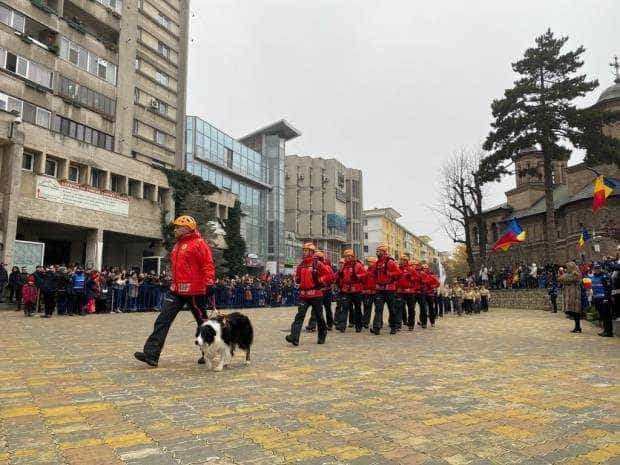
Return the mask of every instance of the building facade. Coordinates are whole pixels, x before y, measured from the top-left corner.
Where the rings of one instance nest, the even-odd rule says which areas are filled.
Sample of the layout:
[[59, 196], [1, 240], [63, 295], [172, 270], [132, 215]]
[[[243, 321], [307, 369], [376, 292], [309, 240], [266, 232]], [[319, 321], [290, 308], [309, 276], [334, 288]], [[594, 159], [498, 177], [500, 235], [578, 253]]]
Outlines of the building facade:
[[[486, 229], [486, 252], [483, 259], [478, 243], [480, 231], [476, 225], [471, 225], [471, 236], [475, 245], [472, 249], [477, 267], [484, 263], [495, 267], [512, 266], [518, 263], [535, 263], [542, 265], [541, 260], [544, 255], [544, 235], [546, 206], [544, 196], [543, 155], [541, 151], [534, 148], [520, 152], [512, 158], [515, 164], [515, 188], [506, 192], [506, 202], [483, 212], [483, 219]], [[614, 256], [620, 237], [620, 193], [617, 189], [607, 200], [606, 205], [595, 213], [591, 211], [595, 173], [582, 163], [569, 167], [566, 161], [553, 161], [553, 197], [556, 227], [554, 233], [553, 262], [564, 264], [569, 260], [584, 261], [599, 260], [606, 256]], [[525, 242], [512, 246], [508, 251], [489, 254], [495, 242], [503, 234], [507, 224], [513, 218], [517, 218], [526, 235]], [[602, 93], [595, 106], [604, 111], [620, 111], [620, 74], [614, 84]], [[620, 183], [620, 171], [616, 165], [595, 166], [596, 171]], [[595, 237], [582, 248], [578, 247], [578, 240], [584, 227]], [[620, 125], [618, 121], [604, 128], [606, 134], [620, 139]]]
[[80, 262], [98, 268], [104, 265], [139, 266], [142, 257], [159, 253], [157, 243], [162, 238], [161, 225], [162, 211], [173, 211], [167, 178], [156, 166], [174, 167], [182, 160], [183, 128], [185, 101], [188, 19], [189, 8], [186, 0], [43, 0], [37, 1], [13, 0], [0, 3], [0, 142], [2, 153], [0, 194], [2, 198], [1, 240], [3, 261], [13, 264], [16, 241], [45, 243], [44, 263]]
[[266, 181], [271, 187], [267, 200], [267, 269], [272, 272], [282, 271], [286, 263], [285, 236], [285, 168], [286, 142], [300, 136], [300, 132], [283, 119], [277, 122], [255, 131], [239, 139], [240, 142], [262, 155], [266, 174]]
[[436, 262], [438, 258], [438, 253], [430, 244], [431, 239], [427, 236], [417, 236], [411, 232], [397, 221], [401, 217], [400, 213], [390, 207], [378, 209], [366, 210], [363, 212], [364, 256], [373, 256], [379, 243], [387, 245], [389, 254], [393, 257], [398, 258], [401, 254], [405, 252], [409, 253], [412, 259], [420, 262], [424, 261], [430, 264]]
[[242, 234], [246, 242], [248, 254], [258, 255], [260, 263], [256, 265], [263, 265], [267, 258], [267, 201], [272, 187], [267, 182], [266, 161], [262, 154], [250, 148], [203, 120], [195, 116], [187, 116], [186, 123], [185, 166], [186, 170], [212, 183], [223, 191], [235, 194], [240, 202], [244, 216], [242, 222]]
[[361, 171], [347, 168], [337, 160], [306, 156], [291, 155], [286, 157], [286, 229], [293, 232], [303, 241], [312, 241], [317, 247], [325, 252], [328, 259], [333, 262], [339, 259], [343, 250], [347, 248], [353, 248], [359, 258], [363, 253], [363, 240], [361, 228], [362, 188], [362, 176]]

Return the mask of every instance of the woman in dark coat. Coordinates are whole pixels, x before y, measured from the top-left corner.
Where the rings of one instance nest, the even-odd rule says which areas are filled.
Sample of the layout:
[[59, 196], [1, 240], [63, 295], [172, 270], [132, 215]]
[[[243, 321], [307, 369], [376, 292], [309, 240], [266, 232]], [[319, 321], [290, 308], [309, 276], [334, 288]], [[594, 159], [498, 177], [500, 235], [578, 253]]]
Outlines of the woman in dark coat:
[[43, 296], [45, 311], [44, 318], [50, 318], [55, 310], [56, 302], [56, 294], [58, 286], [58, 277], [55, 270], [53, 268], [49, 268], [42, 274], [41, 291]]
[[582, 333], [580, 322], [583, 312], [581, 304], [581, 274], [575, 262], [571, 261], [566, 264], [566, 272], [558, 279], [562, 283], [563, 307], [564, 312], [572, 316], [575, 323], [575, 328], [570, 332], [577, 333]]
[[18, 267], [14, 265], [8, 278], [9, 296], [9, 302], [14, 304], [15, 300], [19, 303], [21, 302], [21, 288], [25, 283]]

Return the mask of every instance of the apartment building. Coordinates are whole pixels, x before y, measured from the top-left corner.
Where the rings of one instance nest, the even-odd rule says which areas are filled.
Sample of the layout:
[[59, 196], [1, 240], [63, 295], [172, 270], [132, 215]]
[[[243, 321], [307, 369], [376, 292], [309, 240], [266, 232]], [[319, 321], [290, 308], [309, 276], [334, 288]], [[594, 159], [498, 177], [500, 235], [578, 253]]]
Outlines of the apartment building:
[[333, 158], [328, 159], [317, 157], [292, 155], [286, 157], [286, 201], [285, 206], [286, 230], [292, 232], [303, 241], [313, 241], [317, 247], [325, 252], [328, 259], [335, 262], [339, 259], [343, 250], [347, 248], [353, 248], [356, 254], [361, 257], [363, 253], [362, 210], [362, 175], [361, 171], [345, 167], [342, 163]]
[[371, 256], [375, 255], [376, 247], [380, 244], [386, 244], [388, 248], [388, 253], [393, 257], [398, 259], [402, 253], [408, 252], [413, 260], [420, 261], [425, 261], [430, 264], [434, 262], [438, 259], [438, 252], [428, 243], [432, 240], [427, 236], [418, 236], [414, 234], [397, 221], [402, 216], [399, 212], [392, 208], [378, 208], [363, 211], [364, 249], [364, 256]]
[[140, 266], [142, 257], [159, 253], [162, 212], [171, 212], [172, 202], [166, 177], [157, 167], [173, 167], [182, 163], [188, 27], [188, 1], [181, 0], [0, 0], [0, 201], [1, 209], [0, 228], [1, 258], [6, 262], [27, 264], [22, 260], [38, 261], [33, 254], [40, 254], [43, 263], [81, 263], [98, 268], [105, 265]]

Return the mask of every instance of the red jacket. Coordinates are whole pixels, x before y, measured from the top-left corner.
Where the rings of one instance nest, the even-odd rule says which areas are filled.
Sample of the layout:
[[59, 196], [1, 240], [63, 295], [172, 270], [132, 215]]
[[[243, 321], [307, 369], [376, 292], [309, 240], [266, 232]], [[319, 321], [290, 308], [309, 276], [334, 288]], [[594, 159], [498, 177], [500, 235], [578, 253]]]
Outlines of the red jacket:
[[421, 281], [421, 292], [427, 295], [433, 295], [436, 288], [437, 288], [441, 285], [439, 281], [432, 273], [423, 271], [420, 273], [422, 278]]
[[22, 288], [21, 292], [22, 294], [22, 303], [25, 304], [32, 303], [36, 303], [37, 300], [38, 290], [34, 284], [25, 284]]
[[367, 268], [366, 275], [364, 279], [364, 285], [363, 294], [376, 294], [376, 281], [375, 276], [376, 270], [376, 263]]
[[412, 294], [418, 292], [420, 284], [420, 278], [419, 274], [413, 265], [408, 263], [399, 267], [402, 273], [397, 283], [397, 290], [399, 293]]
[[365, 267], [360, 260], [350, 261], [346, 261], [342, 269], [338, 274], [339, 282], [338, 282], [340, 290], [344, 293], [360, 293], [364, 288], [364, 280], [367, 273]]
[[329, 291], [331, 291], [332, 285], [336, 278], [336, 275], [333, 270], [330, 264], [329, 263], [324, 261], [325, 260], [320, 260], [328, 269], [329, 272], [331, 276], [328, 283], [325, 284], [322, 288], [324, 292]]
[[335, 277], [333, 272], [330, 267], [323, 262], [311, 256], [304, 258], [297, 267], [295, 281], [300, 287], [300, 295], [302, 299], [323, 298], [324, 288], [332, 283]]
[[382, 290], [395, 291], [397, 286], [396, 283], [401, 274], [400, 268], [394, 259], [386, 255], [379, 258], [376, 264], [375, 274], [376, 278], [376, 284], [377, 290]]
[[202, 295], [206, 293], [208, 287], [213, 286], [215, 275], [215, 269], [210, 248], [197, 230], [192, 233], [182, 236], [175, 245], [171, 253], [171, 272], [172, 278], [171, 291], [176, 294], [181, 295]]

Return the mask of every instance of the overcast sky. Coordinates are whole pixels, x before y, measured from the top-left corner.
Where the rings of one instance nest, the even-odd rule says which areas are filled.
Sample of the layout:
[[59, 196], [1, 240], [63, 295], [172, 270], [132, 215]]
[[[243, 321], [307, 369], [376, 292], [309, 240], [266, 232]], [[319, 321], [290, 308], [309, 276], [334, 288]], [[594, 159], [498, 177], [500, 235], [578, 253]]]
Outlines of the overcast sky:
[[[593, 103], [604, 88], [612, 84], [611, 56], [620, 53], [620, 0], [419, 1], [323, 0], [195, 0], [191, 2], [188, 113], [204, 118], [236, 138], [283, 117], [303, 134], [287, 145], [287, 153], [338, 158], [344, 164], [364, 171], [364, 208], [391, 206], [402, 214], [401, 222], [417, 234], [431, 236], [439, 250], [451, 250], [453, 245], [441, 229], [438, 219], [428, 209], [437, 199], [436, 173], [443, 160], [460, 146], [474, 146], [484, 140], [489, 130], [491, 104], [516, 78], [510, 67], [548, 26], [558, 35], [569, 35], [569, 47], [586, 46], [584, 71], [601, 84], [583, 104]], [[503, 192], [512, 180], [489, 187], [488, 205], [504, 201]], [[577, 155], [570, 164], [579, 162]]]

